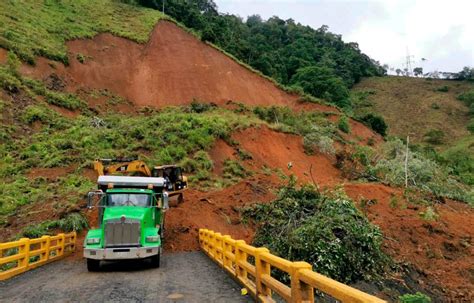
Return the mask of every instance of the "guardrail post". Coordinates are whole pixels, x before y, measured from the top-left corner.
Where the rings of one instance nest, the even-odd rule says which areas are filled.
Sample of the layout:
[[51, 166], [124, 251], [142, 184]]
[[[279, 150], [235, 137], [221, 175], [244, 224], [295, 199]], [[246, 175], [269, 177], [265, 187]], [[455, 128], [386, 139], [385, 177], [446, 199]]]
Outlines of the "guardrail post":
[[215, 233], [215, 257], [218, 262], [219, 260], [219, 263], [222, 263], [222, 237], [221, 233]]
[[43, 239], [44, 237], [46, 241], [45, 244], [45, 252], [46, 256], [45, 257], [45, 261], [48, 261], [50, 257], [50, 249], [51, 241], [50, 236], [43, 236]]
[[248, 257], [246, 252], [242, 251], [239, 246], [246, 244], [247, 243], [243, 240], [237, 240], [235, 243], [235, 273], [238, 279], [240, 279], [243, 281], [247, 281], [248, 277], [247, 272], [241, 264], [242, 263], [247, 262]]
[[71, 245], [68, 247], [70, 247], [70, 251], [73, 252], [74, 252], [76, 247], [75, 247], [76, 245], [77, 235], [76, 231], [74, 231], [71, 238], [70, 237]]
[[257, 299], [260, 296], [271, 298], [271, 289], [265, 285], [262, 281], [262, 275], [271, 275], [271, 268], [270, 264], [266, 262], [261, 259], [261, 255], [269, 252], [268, 248], [257, 248], [255, 251], [255, 257], [256, 275], [255, 280], [256, 278], [256, 289], [257, 293], [256, 295]]
[[306, 262], [293, 262], [291, 268], [291, 273], [290, 271], [291, 279], [291, 302], [295, 303], [304, 302], [314, 302], [314, 294], [313, 287], [301, 281], [299, 277], [300, 275], [300, 270], [305, 269], [312, 270], [312, 266]]
[[216, 248], [215, 239], [215, 232], [211, 231], [209, 233], [209, 254], [213, 257], [211, 258], [215, 258], [215, 246]]
[[[231, 251], [232, 249], [230, 245], [230, 244], [227, 243], [226, 240], [230, 240], [232, 238], [228, 235], [224, 235], [222, 238], [222, 252], [223, 264], [224, 268], [231, 268], [231, 260], [228, 258], [227, 253], [228, 250]], [[227, 248], [231, 248], [229, 249]]]
[[60, 237], [60, 246], [57, 256], [60, 257], [58, 256], [62, 256], [64, 255], [65, 241], [65, 235], [64, 233], [61, 233], [57, 235]]
[[29, 245], [30, 240], [27, 238], [22, 238], [19, 240], [23, 243], [20, 244], [18, 253], [23, 255], [22, 261], [19, 260], [18, 268], [19, 267], [24, 268], [24, 270], [27, 270], [29, 265], [29, 259], [30, 243]]

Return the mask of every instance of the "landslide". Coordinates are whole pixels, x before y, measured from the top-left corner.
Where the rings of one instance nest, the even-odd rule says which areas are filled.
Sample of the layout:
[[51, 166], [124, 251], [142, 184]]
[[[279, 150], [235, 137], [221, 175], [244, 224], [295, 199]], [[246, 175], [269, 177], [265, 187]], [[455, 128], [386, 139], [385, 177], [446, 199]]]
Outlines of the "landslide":
[[[250, 154], [250, 158], [242, 161], [244, 167], [252, 174], [229, 186], [219, 187], [211, 191], [199, 188], [188, 191], [184, 203], [174, 205], [167, 217], [166, 249], [172, 251], [197, 250], [196, 236], [198, 227], [208, 227], [247, 241], [252, 241], [255, 226], [241, 222], [239, 208], [251, 203], [272, 201], [277, 187], [286, 181], [284, 176], [295, 174], [301, 182], [315, 182], [319, 185], [332, 187], [346, 181], [347, 194], [360, 203], [364, 199], [379, 201], [368, 208], [368, 217], [386, 233], [385, 248], [394, 259], [414, 263], [427, 281], [435, 276], [434, 284], [445, 286], [447, 294], [460, 292], [466, 288], [463, 299], [472, 292], [472, 234], [469, 228], [473, 216], [472, 209], [453, 201], [435, 206], [441, 218], [433, 223], [427, 223], [421, 218], [419, 206], [407, 205], [408, 211], [395, 211], [388, 205], [392, 197], [403, 200], [401, 191], [374, 184], [353, 184], [344, 179], [340, 171], [334, 167], [335, 159], [318, 153], [311, 156], [305, 154], [300, 136], [275, 131], [266, 126], [244, 128], [232, 133], [231, 139], [237, 143], [237, 148], [222, 139], [216, 140], [209, 153], [214, 163], [213, 174], [218, 177], [223, 173], [226, 159], [239, 159], [239, 148]], [[297, 102], [298, 97], [282, 91], [272, 83], [238, 64], [217, 50], [197, 40], [191, 35], [169, 22], [159, 22], [146, 45], [142, 45], [107, 34], [100, 34], [89, 40], [77, 40], [68, 42], [70, 66], [38, 57], [36, 66], [23, 65], [20, 70], [22, 74], [47, 82], [55, 74], [64, 85], [64, 91], [77, 93], [106, 90], [131, 102], [127, 107], [132, 116], [138, 113], [137, 107], [149, 106], [161, 108], [171, 105], [187, 105], [194, 99], [226, 106], [229, 100], [253, 106], [279, 105], [324, 111], [335, 111], [328, 107], [317, 105], [302, 107]], [[59, 203], [64, 196], [83, 192], [72, 180], [70, 185], [76, 189], [18, 209], [9, 220], [11, 231], [2, 230], [1, 238], [8, 239], [27, 225], [49, 219], [61, 218], [63, 211]], [[83, 188], [93, 183], [95, 175], [85, 168], [49, 169], [35, 167], [27, 172], [28, 182], [43, 179], [42, 187], [48, 179], [69, 176], [73, 169], [91, 182], [83, 182]], [[17, 93], [2, 92], [2, 98], [15, 108], [12, 118], [21, 110], [25, 96]], [[350, 121], [355, 136], [367, 139], [375, 135], [361, 124]], [[27, 135], [38, 133], [45, 129], [45, 121], [27, 127]], [[48, 105], [66, 118], [71, 120], [81, 113], [77, 111], [70, 113]], [[88, 106], [98, 114], [107, 114], [90, 101]], [[140, 155], [153, 157], [148, 150], [137, 150]], [[0, 61], [6, 60], [5, 52], [0, 52]], [[464, 226], [455, 222], [467, 222]], [[36, 101], [28, 100], [28, 105]], [[122, 112], [121, 108], [111, 108]], [[79, 211], [75, 208], [66, 211]]]
[[[282, 91], [272, 82], [241, 65], [217, 49], [206, 44], [170, 21], [160, 21], [153, 30], [147, 43], [141, 44], [106, 33], [99, 34], [91, 39], [80, 39], [67, 42], [68, 51], [70, 62], [69, 66], [43, 58], [38, 58], [35, 66], [24, 65], [21, 72], [25, 75], [40, 79], [44, 79], [54, 73], [64, 80], [69, 91], [106, 89], [131, 101], [136, 105], [141, 106], [163, 107], [189, 104], [193, 99], [222, 105], [230, 100], [250, 105], [269, 105], [296, 106], [299, 96]], [[332, 107], [314, 104], [309, 107], [327, 111], [337, 111]]]

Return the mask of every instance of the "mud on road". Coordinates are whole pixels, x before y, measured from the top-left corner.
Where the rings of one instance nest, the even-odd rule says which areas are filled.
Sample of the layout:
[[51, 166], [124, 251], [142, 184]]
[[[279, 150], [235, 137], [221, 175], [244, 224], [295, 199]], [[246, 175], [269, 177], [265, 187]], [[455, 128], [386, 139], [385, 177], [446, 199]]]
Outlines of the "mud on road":
[[251, 298], [240, 294], [241, 287], [205, 255], [200, 252], [164, 254], [160, 268], [151, 268], [146, 260], [126, 262], [115, 262], [103, 263], [100, 272], [91, 273], [87, 271], [85, 260], [68, 259], [49, 264], [0, 283], [0, 302], [252, 302]]

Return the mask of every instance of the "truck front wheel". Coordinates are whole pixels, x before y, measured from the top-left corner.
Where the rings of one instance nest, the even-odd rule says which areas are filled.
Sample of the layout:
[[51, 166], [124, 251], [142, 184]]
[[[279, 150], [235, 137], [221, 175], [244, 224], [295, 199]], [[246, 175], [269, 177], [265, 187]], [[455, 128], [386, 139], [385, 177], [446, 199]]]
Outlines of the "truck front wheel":
[[89, 272], [94, 272], [99, 271], [100, 267], [100, 260], [91, 259], [87, 259], [87, 268]]
[[159, 268], [160, 266], [160, 261], [161, 253], [157, 253], [159, 254], [153, 256], [150, 258], [151, 262], [151, 266], [154, 268]]

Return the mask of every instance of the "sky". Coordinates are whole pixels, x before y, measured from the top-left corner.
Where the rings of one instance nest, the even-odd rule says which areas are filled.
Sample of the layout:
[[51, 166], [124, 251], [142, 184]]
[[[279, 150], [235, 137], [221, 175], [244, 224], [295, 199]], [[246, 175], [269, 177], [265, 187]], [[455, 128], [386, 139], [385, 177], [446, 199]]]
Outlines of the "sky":
[[316, 29], [324, 25], [328, 25], [331, 32], [342, 35], [342, 39], [347, 42], [357, 42], [361, 51], [383, 64], [387, 64], [391, 67], [403, 69], [406, 65], [406, 58], [409, 53], [412, 67], [422, 67], [425, 72], [433, 71], [458, 72], [465, 66], [474, 67], [474, 1], [464, 0], [362, 0], [214, 0], [220, 12], [238, 15], [244, 19], [250, 15], [257, 14], [266, 19], [275, 15], [285, 20], [291, 18], [298, 22]]

